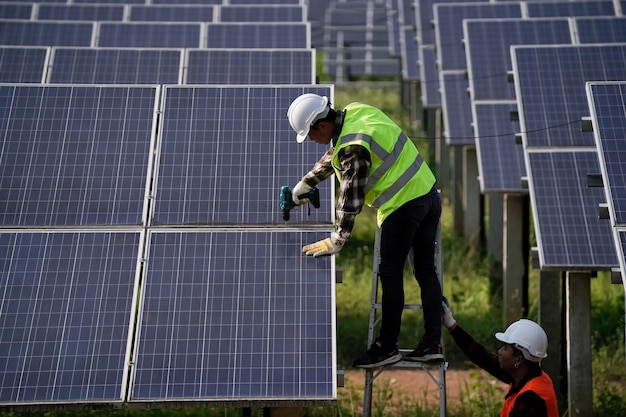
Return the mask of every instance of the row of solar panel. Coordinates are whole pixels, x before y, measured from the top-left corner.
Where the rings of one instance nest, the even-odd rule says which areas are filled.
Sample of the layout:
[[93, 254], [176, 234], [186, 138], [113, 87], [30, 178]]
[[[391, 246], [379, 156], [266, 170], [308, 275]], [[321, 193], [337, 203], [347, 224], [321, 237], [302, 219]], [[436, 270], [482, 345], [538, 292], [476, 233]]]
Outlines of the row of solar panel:
[[152, 5], [124, 4], [66, 4], [13, 2], [0, 2], [0, 19], [45, 20], [111, 21], [138, 22], [142, 21], [159, 22], [173, 21], [196, 22], [306, 22], [306, 10], [305, 6], [283, 4], [277, 5], [220, 5], [200, 4], [192, 5], [150, 4]]
[[[301, 176], [306, 166], [319, 157], [313, 144], [304, 147], [296, 142], [285, 114], [291, 100], [305, 91], [318, 92], [332, 98], [331, 86], [162, 86], [162, 95], [158, 86], [8, 85], [0, 85], [0, 149], [0, 187], [3, 191], [0, 207], [1, 228], [62, 226], [77, 227], [147, 225], [227, 225], [245, 227], [252, 225], [283, 225], [277, 190]], [[306, 210], [295, 210], [290, 222], [329, 226], [333, 210], [329, 205], [306, 216]], [[330, 201], [330, 187], [321, 187], [321, 201]]]
[[141, 404], [212, 401], [234, 406], [240, 401], [253, 401], [330, 402], [336, 399], [334, 312], [334, 285], [330, 258], [302, 257], [301, 245], [324, 238], [328, 232], [276, 230], [112, 231], [56, 231], [0, 232], [0, 387], [0, 410], [39, 406], [120, 407], [122, 402]]
[[179, 22], [157, 23], [136, 22], [132, 23], [99, 22], [36, 21], [0, 20], [0, 45], [120, 47], [196, 48], [310, 48], [310, 29], [308, 23], [183, 23]]
[[177, 1], [169, 0], [41, 0], [37, 1], [27, 0], [12, 0], [6, 1], [2, 0], [3, 3], [26, 3], [65, 4], [111, 4], [150, 5], [299, 5], [306, 6], [307, 0], [175, 0]]
[[313, 84], [315, 80], [315, 51], [310, 49], [177, 49], [51, 47], [0, 47], [0, 83], [65, 83], [88, 84]]

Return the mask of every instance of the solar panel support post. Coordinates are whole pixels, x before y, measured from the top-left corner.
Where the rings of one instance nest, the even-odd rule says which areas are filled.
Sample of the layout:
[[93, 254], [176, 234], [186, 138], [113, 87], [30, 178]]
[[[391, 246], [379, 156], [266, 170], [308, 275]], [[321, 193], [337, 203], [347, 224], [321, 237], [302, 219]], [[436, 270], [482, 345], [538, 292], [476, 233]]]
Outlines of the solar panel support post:
[[[386, 369], [421, 369], [425, 371], [430, 379], [437, 385], [439, 393], [440, 417], [446, 417], [446, 395], [445, 374], [448, 364], [445, 360], [437, 364], [429, 364], [402, 360], [393, 364], [375, 369], [365, 369], [365, 378], [363, 412], [363, 417], [371, 417], [373, 385], [376, 378]], [[380, 228], [377, 228], [376, 233], [374, 249], [372, 284], [371, 303], [369, 319], [368, 338], [368, 346], [374, 343], [376, 330], [382, 316], [381, 305], [378, 299], [378, 290], [379, 282], [378, 267], [380, 260]], [[441, 233], [441, 222], [437, 231], [437, 236], [435, 254], [435, 259], [438, 277], [443, 289], [442, 272]], [[417, 304], [405, 304], [404, 310], [422, 310], [422, 306]], [[401, 349], [398, 350], [403, 354], [409, 353], [412, 349]], [[412, 256], [409, 256], [409, 262], [412, 270]], [[442, 334], [441, 344], [443, 347], [443, 336]]]

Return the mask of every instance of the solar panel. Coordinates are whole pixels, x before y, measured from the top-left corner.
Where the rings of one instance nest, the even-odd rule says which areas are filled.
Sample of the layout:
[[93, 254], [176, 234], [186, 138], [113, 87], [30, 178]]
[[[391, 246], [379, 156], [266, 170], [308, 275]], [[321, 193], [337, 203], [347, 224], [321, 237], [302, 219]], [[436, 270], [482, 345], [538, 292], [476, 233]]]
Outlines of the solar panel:
[[129, 21], [160, 22], [212, 22], [216, 16], [215, 6], [209, 5], [133, 5], [129, 7]]
[[196, 48], [201, 46], [202, 30], [202, 24], [198, 23], [192, 23], [170, 22], [165, 23], [143, 22], [122, 23], [106, 22], [99, 23], [99, 32], [96, 46], [107, 47], [164, 48]]
[[253, 24], [249, 23], [214, 23], [206, 25], [206, 43], [205, 47], [210, 48], [310, 48], [310, 29], [308, 23], [277, 23], [273, 22], [265, 23], [258, 22]]
[[305, 0], [230, 0], [227, 2], [231, 5], [254, 5], [258, 4], [269, 5], [282, 5], [280, 4], [289, 5], [305, 5]]
[[301, 255], [301, 246], [328, 236], [328, 232], [310, 232], [258, 230], [205, 231], [152, 231], [149, 236], [149, 245], [136, 350], [135, 370], [130, 402], [163, 402], [199, 400], [223, 402], [248, 400], [331, 401], [336, 400], [334, 320], [334, 285], [330, 258], [313, 259]]
[[518, 121], [510, 120], [510, 112], [517, 110], [516, 102], [474, 102], [473, 107], [474, 130], [476, 137], [476, 146], [478, 162], [480, 187], [482, 192], [526, 192], [521, 185], [521, 178], [526, 175], [522, 145], [515, 142], [515, 134], [520, 130]]
[[613, 225], [626, 226], [626, 82], [609, 82], [605, 83], [588, 83], [586, 89], [594, 127], [594, 135], [603, 176], [604, 187], [610, 213], [610, 217]]
[[38, 21], [12, 20], [0, 19], [0, 45], [65, 46], [92, 46], [92, 41], [95, 31], [95, 23], [91, 22]]
[[104, 232], [22, 231], [0, 233], [0, 365], [0, 405], [7, 406], [41, 404], [75, 404], [81, 402], [109, 404], [122, 401], [125, 392], [126, 380], [125, 376], [129, 361], [131, 323], [137, 286], [140, 232]]
[[498, 18], [522, 18], [520, 3], [456, 3], [452, 4], [434, 4], [435, 34], [440, 70], [452, 70], [463, 69], [467, 68], [464, 44], [463, 20], [475, 18], [493, 19]]
[[570, 1], [548, 2], [544, 1], [538, 2], [527, 2], [525, 6], [529, 17], [547, 17], [576, 16], [603, 16], [616, 15], [616, 11], [613, 2], [609, 0], [605, 1], [596, 0], [590, 1], [585, 1], [577, 0], [575, 1]]
[[510, 46], [515, 45], [568, 44], [573, 43], [568, 19], [559, 19], [465, 19], [463, 24], [469, 81], [472, 100], [515, 99], [514, 84], [508, 81], [507, 74], [511, 69], [511, 63]]
[[423, 107], [441, 107], [442, 100], [440, 88], [441, 88], [437, 66], [437, 53], [434, 45], [427, 45], [419, 48], [419, 64], [420, 74], [419, 78], [421, 82], [422, 101]]
[[607, 44], [602, 45], [520, 46], [511, 47], [517, 100], [520, 114], [521, 128], [525, 133], [523, 139], [525, 147], [548, 146], [587, 146], [596, 147], [592, 132], [581, 132], [579, 120], [589, 112], [584, 86], [586, 81], [626, 80], [626, 44]]
[[44, 82], [45, 74], [49, 53], [49, 48], [45, 47], [22, 47], [0, 46], [0, 82], [11, 83], [39, 83]]
[[50, 68], [48, 72], [48, 82], [53, 83], [96, 84], [176, 84], [182, 81], [183, 49], [99, 48], [53, 48]]
[[591, 18], [576, 18], [576, 29], [579, 42], [583, 44], [588, 43], [613, 43], [626, 42], [626, 17], [595, 17]]
[[529, 187], [541, 268], [546, 269], [571, 270], [580, 268], [598, 270], [617, 266], [618, 262], [611, 237], [611, 226], [609, 222], [598, 218], [598, 204], [605, 201], [604, 190], [600, 188], [587, 188], [587, 174], [600, 172], [597, 152], [593, 147], [588, 150], [575, 150], [564, 149], [549, 151], [525, 151], [526, 163], [529, 175]]
[[284, 49], [187, 49], [187, 56], [185, 84], [215, 84], [219, 85], [230, 84], [311, 84], [315, 83], [315, 49]]
[[475, 143], [472, 125], [471, 102], [468, 93], [469, 84], [466, 75], [464, 71], [446, 71], [441, 73], [441, 90], [443, 114], [446, 143], [453, 145], [474, 145]]
[[102, 225], [139, 225], [143, 223], [147, 190], [147, 175], [150, 158], [156, 112], [157, 87], [53, 85], [0, 85], [0, 129], [1, 133], [0, 181], [3, 197], [0, 201], [0, 224], [4, 227], [91, 226]]
[[[152, 224], [283, 224], [278, 195], [281, 185], [294, 185], [321, 156], [320, 149], [312, 143], [298, 144], [286, 117], [286, 111], [294, 98], [305, 92], [312, 92], [332, 98], [332, 86], [286, 85], [279, 86], [165, 86], [163, 99], [165, 111], [161, 121], [156, 189], [153, 205]], [[290, 223], [331, 223], [332, 206], [311, 210], [310, 216], [305, 208], [292, 211]], [[331, 201], [330, 187], [320, 187], [321, 201]]]
[[400, 51], [402, 70], [402, 78], [405, 80], [419, 80], [419, 52], [416, 37], [416, 33], [415, 29], [411, 28], [409, 29], [400, 30]]
[[[145, 4], [146, 0], [97, 0], [97, 3], [104, 4]], [[94, 1], [92, 0], [70, 0], [75, 4], [87, 4], [94, 3]], [[184, 0], [186, 2], [190, 0]]]
[[37, 20], [68, 20], [91, 21], [122, 21], [124, 18], [124, 5], [82, 4], [39, 4], [37, 11]]
[[32, 4], [24, 3], [12, 3], [4, 2], [0, 4], [0, 19], [30, 19], [32, 14], [33, 6]]
[[306, 22], [306, 15], [304, 6], [300, 5], [277, 4], [269, 5], [253, 4], [255, 5], [224, 5], [220, 7], [220, 22]]
[[[176, 2], [176, 5], [219, 5], [223, 4], [223, 0], [182, 0]], [[151, 0], [151, 5], [164, 5], [171, 6], [173, 2], [170, 0]], [[145, 1], [139, 1], [138, 4], [145, 4]], [[232, 1], [229, 2], [232, 4]]]

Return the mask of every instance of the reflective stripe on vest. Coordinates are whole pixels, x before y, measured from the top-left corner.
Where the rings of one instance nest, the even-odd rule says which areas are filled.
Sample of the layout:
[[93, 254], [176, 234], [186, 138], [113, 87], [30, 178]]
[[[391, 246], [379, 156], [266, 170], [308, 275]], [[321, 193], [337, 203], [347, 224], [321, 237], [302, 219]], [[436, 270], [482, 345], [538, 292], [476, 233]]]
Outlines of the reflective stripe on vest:
[[[374, 185], [391, 167], [395, 163], [403, 149], [408, 139], [405, 133], [401, 132], [391, 152], [388, 152], [373, 140], [371, 136], [362, 133], [347, 135], [341, 139], [342, 144], [347, 144], [353, 142], [365, 142], [369, 144], [370, 149], [382, 162], [375, 172], [368, 177], [368, 182], [364, 189], [365, 195], [372, 189]], [[423, 159], [419, 153], [414, 161], [396, 181], [395, 183], [373, 201], [372, 207], [376, 208], [381, 206], [388, 201], [407, 184], [420, 169], [423, 163]]]

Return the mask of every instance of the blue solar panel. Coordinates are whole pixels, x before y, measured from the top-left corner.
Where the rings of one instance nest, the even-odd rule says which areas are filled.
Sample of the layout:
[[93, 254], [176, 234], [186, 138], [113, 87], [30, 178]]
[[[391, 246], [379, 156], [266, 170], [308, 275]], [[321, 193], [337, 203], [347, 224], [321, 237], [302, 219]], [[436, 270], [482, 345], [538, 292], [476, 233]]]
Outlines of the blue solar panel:
[[40, 83], [44, 81], [49, 52], [49, 48], [43, 47], [18, 47], [2, 46], [0, 49], [0, 82], [9, 83]]
[[508, 81], [507, 74], [511, 69], [511, 63], [510, 46], [515, 45], [566, 44], [573, 43], [568, 19], [490, 19], [480, 20], [468, 19], [463, 22], [465, 42], [468, 60], [468, 73], [472, 100], [515, 99], [514, 84]]
[[487, 19], [504, 18], [521, 18], [522, 15], [519, 3], [502, 3], [498, 4], [474, 3], [466, 4], [435, 4], [434, 9], [434, 16], [436, 23], [435, 31], [440, 70], [454, 70], [466, 68], [466, 54], [463, 42], [464, 35], [463, 30], [463, 20], [473, 18], [483, 18]]
[[303, 257], [300, 250], [304, 244], [324, 238], [328, 232], [250, 231], [199, 231], [190, 232], [150, 232], [146, 274], [142, 288], [143, 296], [136, 351], [135, 372], [130, 401], [233, 400], [310, 400], [319, 401], [336, 399], [334, 341], [334, 281], [331, 275], [331, 260]]
[[95, 23], [91, 22], [28, 21], [20, 20], [0, 20], [0, 45], [65, 46], [92, 46], [92, 40], [94, 36], [95, 28]]
[[626, 93], [626, 82], [618, 83], [592, 83], [587, 85], [587, 93], [591, 112], [594, 124], [594, 135], [598, 149], [610, 214], [613, 225], [626, 226]]
[[109, 404], [122, 401], [125, 391], [125, 376], [129, 361], [130, 335], [136, 290], [140, 234], [136, 232], [23, 232], [0, 232], [0, 380], [0, 405], [69, 404], [84, 402]]
[[[229, 0], [228, 3], [232, 5], [254, 5], [258, 4], [271, 5], [281, 4], [288, 5], [286, 4], [293, 5], [303, 5], [305, 0]], [[185, 0], [183, 1], [189, 1]]]
[[124, 18], [124, 5], [81, 4], [41, 4], [38, 8], [37, 19], [42, 20], [69, 20], [92, 21], [122, 21]]
[[441, 96], [439, 75], [437, 67], [437, 53], [434, 46], [427, 45], [419, 48], [420, 57], [419, 62], [420, 75], [422, 98], [422, 103], [424, 107], [441, 107], [442, 100]]
[[400, 30], [400, 51], [402, 70], [402, 78], [405, 80], [419, 80], [420, 75], [419, 70], [419, 53], [415, 29], [412, 28], [408, 29]]
[[215, 84], [219, 85], [230, 84], [311, 84], [315, 82], [315, 51], [311, 49], [211, 49], [192, 49], [187, 52], [187, 59], [185, 84]]
[[[293, 99], [306, 91], [328, 96], [332, 101], [332, 87], [328, 86], [249, 86], [215, 87], [167, 86], [164, 91], [164, 103], [165, 111], [161, 120], [158, 174], [152, 222], [156, 224], [283, 224], [277, 193], [282, 185], [292, 186], [320, 157], [320, 149], [312, 143], [298, 144], [286, 118], [286, 110]], [[332, 207], [312, 209], [309, 217], [305, 208], [293, 211], [290, 223], [331, 223]], [[332, 193], [329, 186], [320, 188], [321, 201], [330, 201]]]
[[305, 6], [280, 4], [272, 5], [262, 5], [256, 4], [254, 5], [242, 5], [238, 6], [230, 5], [225, 5], [220, 7], [220, 22], [306, 22]]
[[553, 46], [536, 46], [532, 47], [518, 46], [512, 48], [512, 53], [515, 83], [522, 131], [527, 132], [523, 135], [525, 147], [543, 146], [596, 146], [592, 132], [581, 132], [579, 122], [582, 116], [588, 116], [589, 110], [584, 87], [586, 81], [599, 81], [626, 80], [626, 44], [605, 44], [607, 45]]
[[121, 49], [107, 48], [53, 48], [51, 64], [48, 74], [48, 82], [53, 83], [96, 84], [178, 84], [182, 79], [183, 49], [139, 49], [125, 48]]
[[0, 3], [0, 19], [30, 19], [32, 14], [33, 6], [32, 4], [24, 3]]
[[580, 43], [611, 43], [626, 42], [626, 17], [595, 17], [591, 18], [577, 18], [576, 21], [577, 36]]
[[310, 29], [308, 23], [271, 23], [220, 23], [208, 24], [206, 30], [206, 43], [205, 47], [210, 48], [310, 48]]
[[521, 185], [521, 178], [526, 175], [522, 145], [515, 142], [515, 135], [519, 130], [519, 122], [510, 119], [510, 112], [517, 109], [516, 103], [496, 102], [475, 102], [473, 106], [473, 115], [479, 171], [480, 188], [482, 192], [525, 192]]
[[444, 124], [446, 143], [453, 145], [474, 145], [475, 141], [472, 126], [471, 101], [467, 91], [469, 87], [468, 81], [465, 72], [460, 72], [446, 71], [441, 74], [442, 80], [441, 87]]
[[610, 222], [598, 218], [598, 205], [605, 201], [604, 190], [600, 188], [587, 188], [587, 174], [600, 172], [597, 152], [594, 148], [587, 151], [533, 151], [526, 152], [531, 200], [541, 268], [553, 268], [561, 270], [570, 270], [578, 268], [607, 269], [618, 265], [618, 261], [615, 253]]
[[134, 5], [129, 7], [129, 21], [173, 22], [178, 21], [181, 22], [213, 22], [216, 8], [210, 5]]
[[120, 87], [32, 85], [0, 85], [0, 187], [4, 196], [0, 201], [0, 224], [4, 227], [18, 226], [23, 227], [116, 225], [138, 225], [143, 223], [145, 207], [148, 168], [156, 107], [157, 87]]
[[605, 16], [617, 14], [612, 0], [601, 1], [597, 0], [589, 1], [585, 1], [575, 0], [577, 1], [541, 2], [529, 2], [526, 4], [527, 12], [529, 17], [550, 17], [573, 16]]
[[97, 46], [104, 47], [133, 47], [156, 48], [196, 48], [201, 46], [201, 38], [202, 36], [200, 23], [178, 23], [174, 22], [162, 23], [150, 23], [142, 22], [124, 23], [102, 22], [99, 26], [99, 32]]
[[[145, 4], [147, 0], [97, 0], [97, 3], [104, 4]], [[75, 4], [89, 4], [94, 3], [94, 0], [70, 0]], [[190, 0], [184, 0], [186, 2]]]

